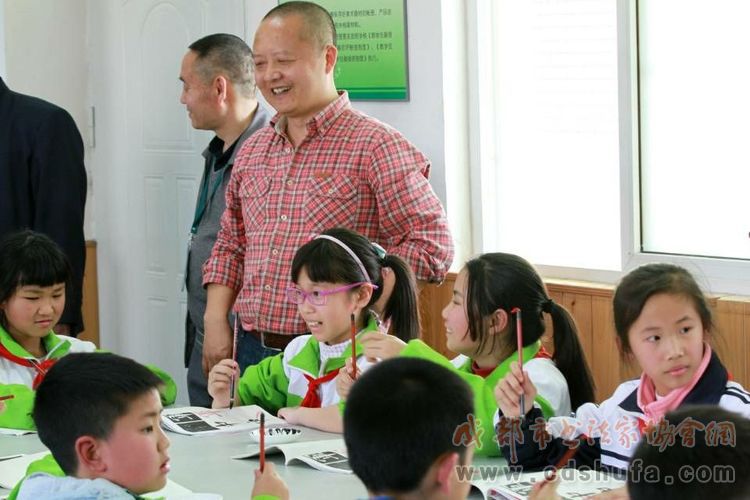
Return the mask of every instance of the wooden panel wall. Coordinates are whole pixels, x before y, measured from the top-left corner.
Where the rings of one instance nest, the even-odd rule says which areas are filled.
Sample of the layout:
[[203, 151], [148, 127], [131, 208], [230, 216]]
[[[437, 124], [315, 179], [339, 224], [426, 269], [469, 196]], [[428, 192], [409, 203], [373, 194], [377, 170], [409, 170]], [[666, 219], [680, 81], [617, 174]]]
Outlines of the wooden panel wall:
[[[621, 382], [639, 376], [640, 372], [636, 365], [620, 358], [615, 335], [612, 309], [613, 285], [550, 279], [546, 281], [550, 295], [554, 300], [568, 309], [575, 319], [579, 329], [580, 339], [597, 387], [596, 396], [598, 401], [606, 399]], [[750, 297], [718, 296], [710, 299], [716, 325], [716, 334], [712, 340], [712, 344], [734, 379], [750, 389], [750, 369], [747, 359], [750, 348]], [[447, 356], [453, 356], [445, 346], [444, 328], [440, 312], [451, 298], [455, 275], [450, 273], [442, 285], [427, 285], [420, 294], [423, 332], [423, 340]], [[546, 333], [543, 342], [548, 350], [553, 351], [551, 339]], [[551, 323], [547, 330], [551, 334]]]

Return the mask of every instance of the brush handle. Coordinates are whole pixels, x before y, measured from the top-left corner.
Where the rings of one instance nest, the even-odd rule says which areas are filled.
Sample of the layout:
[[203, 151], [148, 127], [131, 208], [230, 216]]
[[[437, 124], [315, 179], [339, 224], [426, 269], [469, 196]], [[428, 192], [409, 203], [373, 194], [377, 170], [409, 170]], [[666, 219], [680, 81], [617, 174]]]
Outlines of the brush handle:
[[265, 420], [264, 413], [261, 413], [260, 418], [260, 430], [259, 449], [259, 453], [260, 471], [263, 472], [265, 465]]
[[353, 313], [350, 315], [351, 333], [351, 341], [352, 363], [352, 370], [353, 368], [352, 378], [355, 379], [356, 377], [357, 365], [356, 342], [356, 333], [357, 333], [355, 316]]
[[[233, 342], [232, 355], [232, 360], [236, 362], [237, 355], [238, 333], [238, 315], [239, 314], [235, 313], [234, 322]], [[235, 389], [236, 377], [234, 371], [233, 371], [231, 376], [230, 383], [229, 410], [233, 408], [235, 399]]]

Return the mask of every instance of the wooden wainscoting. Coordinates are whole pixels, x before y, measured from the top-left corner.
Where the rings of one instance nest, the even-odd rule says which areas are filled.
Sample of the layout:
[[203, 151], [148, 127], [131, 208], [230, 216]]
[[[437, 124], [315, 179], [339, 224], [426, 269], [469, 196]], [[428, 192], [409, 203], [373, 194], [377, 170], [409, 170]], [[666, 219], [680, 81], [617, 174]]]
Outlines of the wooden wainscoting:
[[[581, 342], [597, 386], [596, 397], [598, 402], [606, 399], [622, 381], [637, 377], [640, 372], [638, 368], [626, 360], [621, 359], [617, 346], [612, 309], [613, 285], [565, 280], [549, 279], [546, 282], [551, 298], [568, 309], [577, 323]], [[712, 344], [734, 379], [750, 389], [750, 374], [746, 356], [750, 349], [750, 297], [718, 296], [710, 299], [716, 325], [716, 334], [712, 339]], [[453, 285], [455, 281], [455, 274], [451, 273], [441, 285], [427, 285], [420, 293], [420, 309], [424, 341], [446, 356], [455, 355], [446, 349], [443, 321], [440, 314], [443, 308], [451, 299]], [[548, 319], [548, 333], [541, 339], [548, 350], [553, 353], [551, 324]]]
[[84, 273], [82, 305], [83, 320], [85, 329], [79, 334], [79, 338], [93, 342], [100, 348], [99, 335], [98, 282], [97, 271], [97, 246], [96, 241], [90, 240], [86, 242], [86, 261]]

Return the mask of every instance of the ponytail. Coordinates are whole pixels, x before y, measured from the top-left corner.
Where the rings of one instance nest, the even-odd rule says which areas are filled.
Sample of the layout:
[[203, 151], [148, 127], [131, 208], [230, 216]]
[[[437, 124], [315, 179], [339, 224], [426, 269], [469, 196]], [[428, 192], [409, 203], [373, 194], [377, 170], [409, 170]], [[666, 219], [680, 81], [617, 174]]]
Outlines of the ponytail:
[[549, 299], [545, 307], [551, 315], [553, 326], [554, 354], [553, 358], [557, 367], [567, 380], [571, 401], [572, 408], [576, 408], [585, 403], [594, 401], [594, 395], [595, 385], [579, 339], [578, 331], [575, 323], [568, 310]]
[[406, 342], [420, 337], [420, 324], [418, 307], [416, 279], [413, 272], [407, 263], [400, 257], [387, 253], [382, 259], [381, 263], [382, 267], [388, 267], [393, 271], [395, 279], [394, 288], [384, 307], [382, 316], [385, 321], [390, 320], [390, 329], [396, 337]]

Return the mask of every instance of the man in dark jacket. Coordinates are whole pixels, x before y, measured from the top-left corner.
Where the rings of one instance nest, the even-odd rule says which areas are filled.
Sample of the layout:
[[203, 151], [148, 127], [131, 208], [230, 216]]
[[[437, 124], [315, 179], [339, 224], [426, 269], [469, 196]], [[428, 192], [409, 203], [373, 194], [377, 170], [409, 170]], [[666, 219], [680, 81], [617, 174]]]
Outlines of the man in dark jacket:
[[0, 77], [0, 236], [24, 228], [44, 233], [60, 245], [69, 258], [72, 268], [72, 279], [66, 290], [66, 306], [59, 323], [55, 329], [58, 333], [76, 335], [83, 329], [81, 310], [82, 287], [85, 258], [85, 244], [83, 227], [87, 185], [82, 138], [71, 115], [62, 108], [40, 99], [11, 91]]

